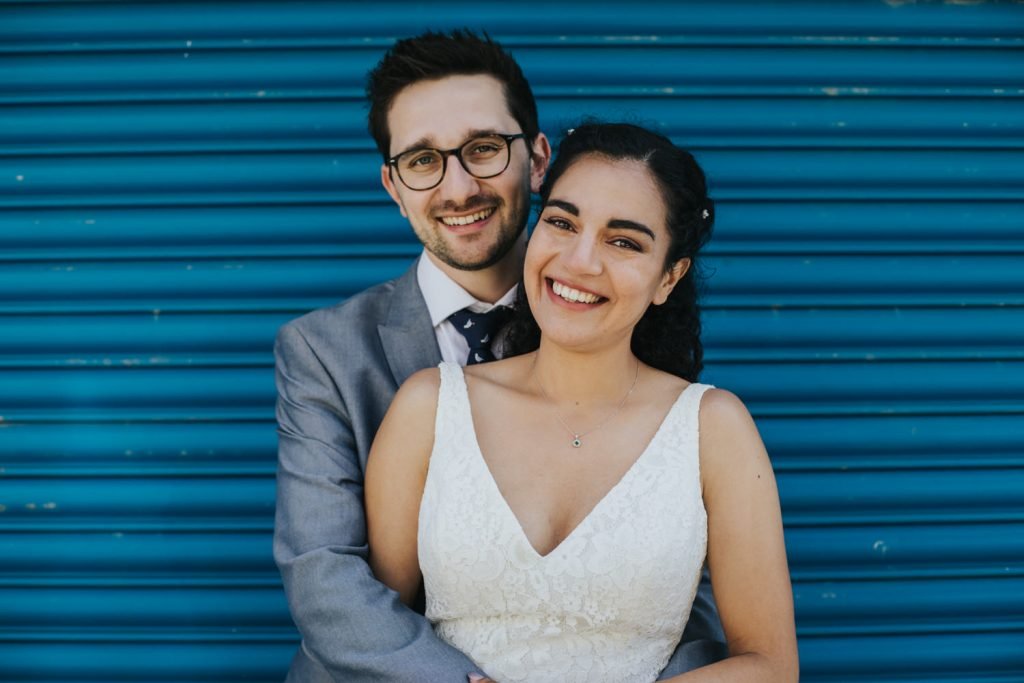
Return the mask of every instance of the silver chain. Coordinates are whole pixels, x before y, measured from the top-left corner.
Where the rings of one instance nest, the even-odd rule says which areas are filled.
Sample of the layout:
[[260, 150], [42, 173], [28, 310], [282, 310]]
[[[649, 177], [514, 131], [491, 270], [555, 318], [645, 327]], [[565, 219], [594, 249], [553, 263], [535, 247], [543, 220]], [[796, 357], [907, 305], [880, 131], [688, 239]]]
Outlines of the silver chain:
[[[574, 437], [570, 444], [575, 448], [579, 448], [583, 445], [581, 440], [583, 436], [594, 432], [602, 428], [614, 417], [618, 414], [623, 407], [635, 388], [638, 380], [639, 372], [639, 360], [637, 360], [636, 369], [633, 381], [629, 389], [614, 409], [595, 426], [583, 432], [578, 432], [569, 427], [559, 414], [557, 408], [553, 405], [552, 409], [557, 421]], [[536, 362], [534, 362], [533, 373], [533, 377], [543, 397], [554, 405], [554, 403], [545, 390], [536, 371]]]

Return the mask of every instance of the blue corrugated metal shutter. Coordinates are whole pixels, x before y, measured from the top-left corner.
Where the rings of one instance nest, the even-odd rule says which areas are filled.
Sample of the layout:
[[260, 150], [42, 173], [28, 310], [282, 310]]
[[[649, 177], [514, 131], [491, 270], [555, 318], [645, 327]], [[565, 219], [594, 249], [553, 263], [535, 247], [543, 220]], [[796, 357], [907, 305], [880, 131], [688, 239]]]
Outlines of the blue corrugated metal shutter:
[[271, 339], [279, 323], [400, 272], [417, 249], [410, 232], [378, 185], [377, 159], [364, 129], [363, 76], [393, 38], [436, 27], [481, 26], [514, 49], [536, 89], [545, 129], [554, 133], [584, 112], [653, 122], [693, 149], [708, 169], [719, 206], [707, 315], [708, 380], [734, 390], [749, 403], [772, 454], [783, 498], [805, 681], [1024, 681], [1024, 231], [1024, 108], [1024, 5], [1014, 3], [807, 2], [430, 4], [1, 2], [0, 20], [0, 679], [12, 681], [280, 681], [297, 642], [270, 555], [275, 457]]

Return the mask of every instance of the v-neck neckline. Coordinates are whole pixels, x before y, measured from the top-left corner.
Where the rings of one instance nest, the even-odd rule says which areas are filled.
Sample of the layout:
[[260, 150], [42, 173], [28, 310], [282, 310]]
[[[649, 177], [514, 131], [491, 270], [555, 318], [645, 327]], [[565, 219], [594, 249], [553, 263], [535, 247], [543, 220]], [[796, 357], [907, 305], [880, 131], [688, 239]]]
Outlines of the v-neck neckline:
[[544, 554], [540, 553], [525, 531], [519, 517], [512, 508], [502, 491], [482, 452], [473, 415], [464, 371], [461, 367], [462, 398], [468, 418], [469, 430], [478, 461], [500, 504], [507, 514], [517, 531], [520, 540], [524, 542], [537, 561], [543, 561], [553, 556], [573, 538], [579, 531], [628, 479], [632, 477], [639, 466], [659, 440], [666, 425], [681, 404], [686, 393], [698, 383], [692, 382], [683, 388], [663, 418], [657, 429], [643, 450], [622, 475], [598, 500], [578, 523], [551, 550]]

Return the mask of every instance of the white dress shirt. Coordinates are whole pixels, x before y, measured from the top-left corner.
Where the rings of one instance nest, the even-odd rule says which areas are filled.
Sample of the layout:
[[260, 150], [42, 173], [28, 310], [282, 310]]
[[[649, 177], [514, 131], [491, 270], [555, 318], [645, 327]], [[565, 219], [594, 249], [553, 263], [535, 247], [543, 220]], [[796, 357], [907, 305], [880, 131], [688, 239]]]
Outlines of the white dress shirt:
[[[485, 313], [499, 306], [512, 306], [515, 302], [517, 286], [514, 286], [494, 304], [479, 301], [454, 281], [435, 264], [424, 251], [418, 263], [417, 272], [417, 280], [425, 300], [443, 360], [464, 366], [468, 358], [469, 350], [468, 342], [448, 319], [450, 315], [466, 307], [475, 313]], [[491, 349], [497, 358], [501, 357], [499, 352], [503, 335], [497, 335]]]

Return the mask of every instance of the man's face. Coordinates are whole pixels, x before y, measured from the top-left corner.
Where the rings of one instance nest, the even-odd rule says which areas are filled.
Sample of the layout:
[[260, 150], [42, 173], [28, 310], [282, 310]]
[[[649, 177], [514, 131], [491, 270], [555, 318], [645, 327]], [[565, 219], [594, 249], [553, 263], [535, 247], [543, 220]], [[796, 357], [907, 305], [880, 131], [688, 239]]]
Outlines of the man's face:
[[[499, 263], [511, 250], [525, 226], [529, 211], [530, 192], [538, 190], [547, 162], [547, 142], [541, 134], [533, 146], [541, 152], [534, 156], [523, 138], [510, 142], [510, 162], [504, 172], [492, 178], [478, 179], [468, 173], [455, 157], [449, 157], [443, 180], [433, 189], [418, 191], [407, 188], [392, 168], [385, 164], [381, 168], [383, 186], [399, 206], [419, 239], [441, 265], [460, 270], [481, 270]], [[458, 147], [482, 132], [506, 134], [522, 133], [521, 129], [509, 111], [501, 83], [489, 75], [461, 75], [414, 83], [400, 91], [389, 110], [387, 119], [391, 138], [389, 155], [394, 156], [414, 148], [426, 147], [444, 150]]]

